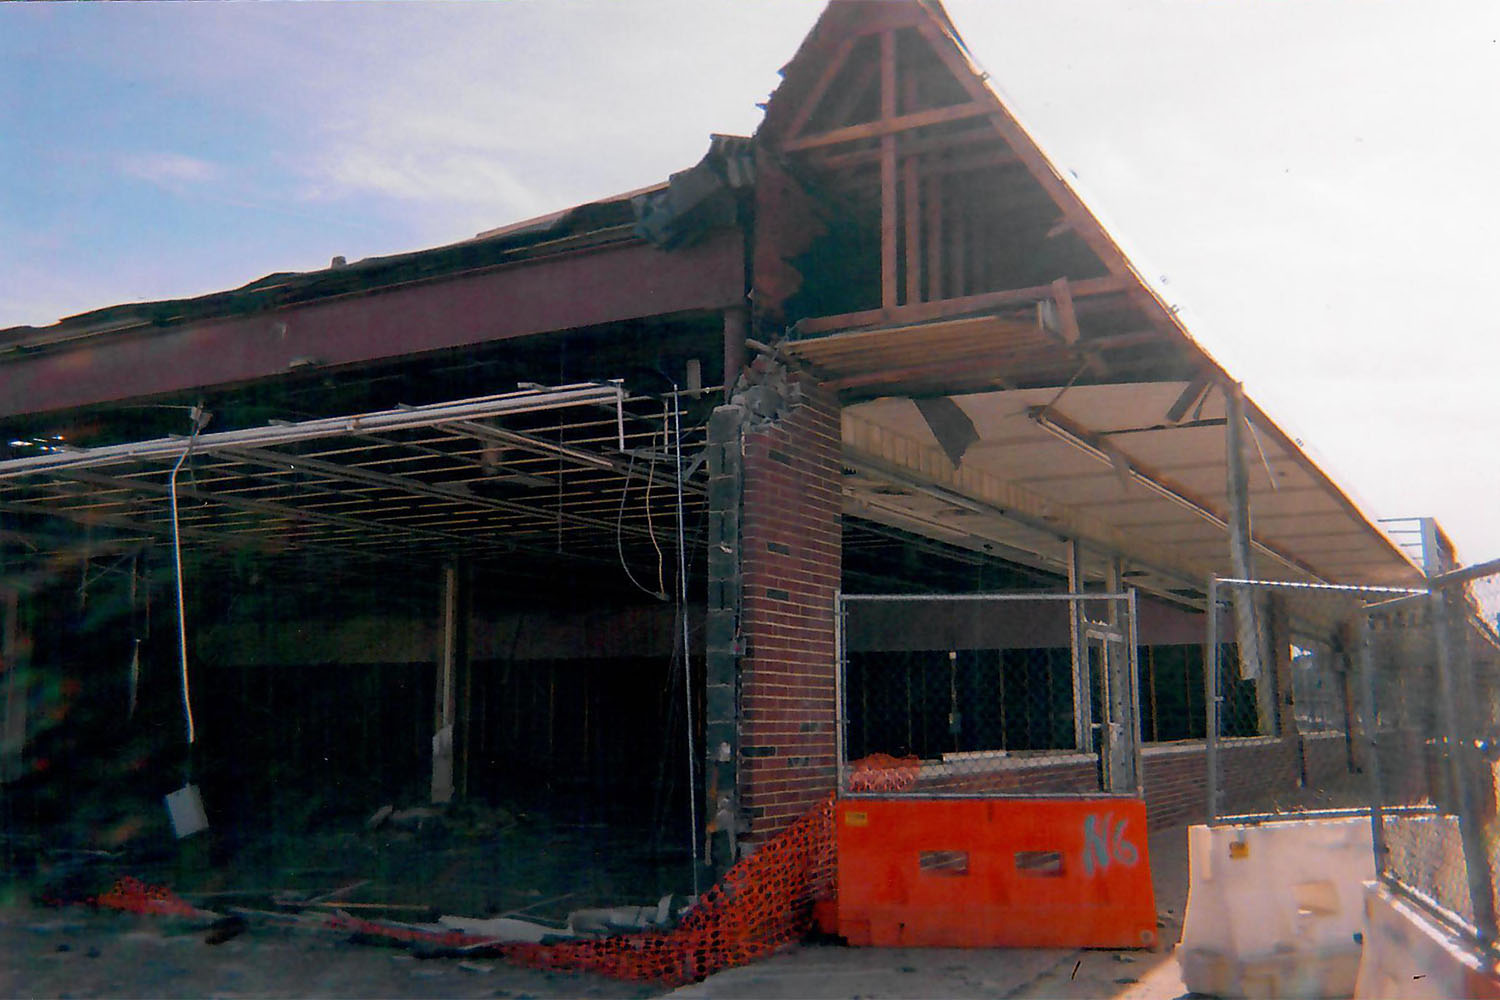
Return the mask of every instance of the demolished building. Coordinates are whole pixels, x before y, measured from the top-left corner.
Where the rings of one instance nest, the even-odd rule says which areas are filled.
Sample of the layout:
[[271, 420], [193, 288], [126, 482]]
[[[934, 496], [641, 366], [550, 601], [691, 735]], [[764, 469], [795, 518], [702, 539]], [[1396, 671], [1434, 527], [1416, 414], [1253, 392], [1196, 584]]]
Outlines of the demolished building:
[[[0, 331], [0, 591], [4, 604], [4, 781], [33, 791], [9, 822], [44, 823], [76, 812], [87, 782], [135, 782], [149, 798], [182, 783], [181, 742], [211, 814], [234, 824], [287, 813], [336, 787], [339, 807], [366, 812], [394, 798], [527, 801], [646, 828], [720, 870], [824, 799], [853, 759], [877, 753], [946, 765], [949, 755], [979, 755], [986, 780], [1037, 791], [1143, 789], [1153, 824], [1180, 823], [1203, 813], [1205, 580], [1210, 576], [1414, 587], [1423, 573], [1191, 337], [991, 89], [938, 3], [834, 0], [791, 61], [754, 137], [713, 136], [704, 159], [659, 185], [427, 250], [282, 275], [202, 298], [112, 306], [43, 327]], [[1354, 770], [1347, 690], [1320, 691], [1317, 721], [1298, 710], [1291, 646], [1303, 637], [1337, 646], [1336, 619], [1287, 603], [1268, 605], [1231, 681], [1256, 718], [1224, 766], [1299, 781]], [[1000, 609], [981, 622], [892, 602], [847, 619], [839, 596], [1080, 592], [1134, 593], [1128, 621]]]

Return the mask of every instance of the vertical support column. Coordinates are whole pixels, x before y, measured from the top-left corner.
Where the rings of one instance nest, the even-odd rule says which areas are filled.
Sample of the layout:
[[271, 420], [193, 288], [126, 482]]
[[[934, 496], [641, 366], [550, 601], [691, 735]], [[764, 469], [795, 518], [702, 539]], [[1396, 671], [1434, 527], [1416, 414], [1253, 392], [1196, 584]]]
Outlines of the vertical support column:
[[1131, 792], [1144, 796], [1144, 780], [1142, 756], [1142, 724], [1140, 704], [1138, 650], [1139, 652], [1138, 604], [1136, 591], [1131, 588], [1126, 606], [1127, 624], [1126, 631], [1126, 668], [1128, 717], [1127, 721], [1128, 744]]
[[[881, 291], [883, 308], [892, 308], [898, 305], [900, 290], [898, 286], [898, 193], [896, 136], [888, 133], [880, 138], [881, 208]], [[895, 119], [897, 112], [895, 33], [888, 30], [880, 34], [880, 94], [882, 119]]]
[[1465, 709], [1474, 696], [1473, 685], [1468, 682], [1468, 650], [1463, 634], [1455, 635], [1456, 627], [1463, 627], [1463, 617], [1454, 614], [1452, 596], [1446, 589], [1433, 589], [1429, 596], [1433, 626], [1436, 635], [1440, 717], [1446, 742], [1449, 783], [1456, 802], [1468, 884], [1475, 924], [1481, 943], [1487, 945], [1496, 940], [1496, 915], [1491, 862], [1476, 804], [1475, 780], [1478, 774], [1473, 732], [1467, 724], [1468, 714]]
[[763, 839], [796, 820], [836, 787], [836, 665], [834, 607], [841, 571], [842, 447], [838, 400], [815, 385], [781, 372], [761, 358], [758, 362], [760, 404], [770, 395], [778, 400], [774, 413], [745, 422], [743, 443], [742, 568], [742, 653], [739, 790], [755, 840]]
[[1208, 582], [1206, 611], [1207, 617], [1204, 656], [1205, 748], [1206, 788], [1207, 802], [1206, 823], [1213, 824], [1220, 814], [1220, 773], [1218, 759], [1218, 748], [1220, 727], [1219, 662], [1219, 614], [1218, 577], [1211, 575]]
[[[1082, 601], [1070, 601], [1069, 621], [1073, 682], [1073, 694], [1075, 745], [1081, 753], [1092, 753], [1094, 749], [1091, 685], [1087, 644], [1083, 626], [1084, 610]], [[1083, 593], [1086, 585], [1083, 564], [1083, 547], [1081, 541], [1073, 539], [1066, 542], [1068, 567], [1068, 590], [1075, 594]]]
[[1422, 563], [1424, 574], [1430, 577], [1438, 575], [1456, 567], [1449, 553], [1444, 550], [1435, 518], [1420, 518], [1420, 526], [1422, 545]]
[[1267, 642], [1266, 662], [1275, 680], [1274, 691], [1276, 697], [1275, 720], [1276, 731], [1283, 739], [1286, 752], [1292, 755], [1296, 773], [1296, 788], [1306, 787], [1307, 769], [1305, 747], [1301, 739], [1295, 716], [1295, 693], [1291, 657], [1292, 638], [1290, 620], [1284, 596], [1277, 593], [1267, 594], [1264, 605]]
[[0, 682], [3, 686], [3, 718], [0, 722], [0, 784], [17, 778], [22, 774], [27, 722], [27, 670], [31, 641], [22, 631], [19, 595], [15, 590], [0, 592], [0, 666]]
[[[1133, 708], [1136, 699], [1132, 690], [1132, 652], [1129, 645], [1130, 626], [1118, 600], [1108, 602], [1108, 621], [1111, 637], [1104, 645], [1104, 669], [1107, 682], [1106, 702], [1107, 724], [1105, 735], [1108, 758], [1106, 791], [1128, 792], [1136, 790], [1133, 728], [1136, 724]], [[1105, 589], [1112, 594], [1121, 593], [1123, 567], [1122, 560], [1116, 556], [1107, 563]]]
[[1362, 616], [1359, 634], [1358, 670], [1363, 721], [1363, 750], [1371, 803], [1371, 833], [1376, 875], [1382, 878], [1386, 875], [1388, 863], [1383, 818], [1385, 791], [1379, 751], [1379, 728], [1377, 724], [1376, 681], [1376, 663], [1374, 654], [1371, 615], [1367, 612]]
[[707, 862], [715, 882], [736, 859], [741, 820], [738, 767], [740, 711], [741, 517], [743, 470], [741, 458], [743, 411], [738, 405], [716, 407], [708, 424], [709, 509], [707, 559], [705, 734], [704, 798], [706, 819]]
[[434, 803], [447, 803], [452, 800], [454, 789], [454, 739], [456, 704], [456, 678], [459, 650], [458, 567], [452, 563], [443, 567], [439, 648], [434, 709], [434, 734], [432, 738], [432, 767], [430, 800]]
[[723, 317], [723, 355], [725, 400], [733, 394], [735, 384], [744, 368], [746, 356], [746, 342], [748, 334], [748, 312], [743, 306], [725, 310]]
[[902, 164], [904, 225], [905, 303], [909, 305], [922, 301], [922, 257], [921, 236], [923, 225], [923, 218], [920, 208], [920, 192], [921, 188], [918, 158], [909, 155]]
[[1338, 672], [1340, 682], [1341, 716], [1345, 739], [1346, 769], [1349, 774], [1357, 773], [1357, 760], [1354, 745], [1355, 726], [1353, 709], [1354, 661], [1350, 653], [1355, 641], [1351, 629], [1343, 625], [1333, 637], [1331, 643], [1340, 666]]
[[474, 725], [474, 676], [471, 635], [473, 612], [472, 566], [462, 562], [456, 568], [455, 583], [457, 591], [455, 603], [456, 616], [454, 639], [456, 742], [454, 760], [456, 777], [455, 790], [458, 799], [468, 798], [471, 762], [479, 750], [483, 735]]
[[[1239, 383], [1225, 386], [1226, 404], [1226, 485], [1230, 554], [1235, 577], [1246, 580], [1255, 579], [1251, 531], [1247, 465], [1242, 432], [1245, 424], [1243, 391]], [[1248, 587], [1235, 587], [1232, 594], [1236, 623], [1236, 632], [1242, 677], [1255, 681], [1259, 719], [1258, 731], [1264, 735], [1275, 735], [1275, 716], [1274, 671], [1266, 669], [1258, 611], [1258, 596]]]
[[926, 261], [926, 300], [935, 300], [943, 298], [943, 182], [941, 173], [932, 173], [927, 177], [925, 199]]

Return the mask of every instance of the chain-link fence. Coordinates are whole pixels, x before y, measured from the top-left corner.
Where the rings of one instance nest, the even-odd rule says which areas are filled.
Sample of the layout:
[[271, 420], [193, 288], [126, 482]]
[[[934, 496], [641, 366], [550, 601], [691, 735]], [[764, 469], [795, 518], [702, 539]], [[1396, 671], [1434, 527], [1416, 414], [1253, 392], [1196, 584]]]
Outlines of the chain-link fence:
[[1362, 656], [1368, 677], [1365, 691], [1372, 765], [1372, 830], [1380, 878], [1388, 885], [1486, 947], [1495, 944], [1497, 839], [1495, 742], [1500, 733], [1500, 639], [1496, 636], [1493, 599], [1500, 590], [1500, 565], [1490, 564], [1487, 572], [1460, 571], [1432, 578], [1430, 593], [1369, 608], [1362, 627]]
[[1011, 594], [928, 596], [842, 595], [839, 600], [839, 786], [842, 794], [905, 792], [934, 795], [1017, 795], [1137, 793], [1140, 785], [1139, 718], [1134, 594]]
[[1500, 642], [1495, 615], [1500, 609], [1499, 562], [1432, 576], [1425, 590], [1212, 579], [1206, 648], [1217, 667], [1205, 673], [1210, 821], [1239, 823], [1356, 808], [1370, 813], [1377, 871], [1383, 882], [1478, 944], [1491, 948], [1495, 943], [1500, 831], [1496, 802], [1500, 776]]
[[1206, 655], [1212, 667], [1205, 671], [1206, 747], [1209, 822], [1244, 821], [1312, 812], [1367, 808], [1369, 794], [1359, 747], [1361, 717], [1352, 646], [1352, 624], [1367, 603], [1415, 593], [1395, 588], [1325, 585], [1294, 582], [1211, 579], [1209, 604], [1219, 612], [1207, 616]]

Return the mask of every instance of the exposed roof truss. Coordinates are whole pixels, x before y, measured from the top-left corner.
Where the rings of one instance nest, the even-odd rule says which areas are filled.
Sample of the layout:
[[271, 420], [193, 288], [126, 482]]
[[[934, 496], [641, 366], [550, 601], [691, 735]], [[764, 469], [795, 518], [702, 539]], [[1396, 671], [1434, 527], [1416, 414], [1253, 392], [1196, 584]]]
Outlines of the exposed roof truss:
[[[462, 556], [482, 561], [525, 553], [609, 563], [676, 546], [677, 454], [675, 397], [632, 397], [619, 382], [541, 388], [442, 404], [74, 450], [47, 444], [43, 453], [0, 463], [0, 516], [6, 523], [7, 576], [36, 572], [93, 553], [152, 544], [171, 537], [172, 468], [182, 463], [175, 487], [183, 546], [240, 549], [271, 554], [315, 550], [386, 559], [421, 561]], [[691, 527], [704, 506], [702, 487], [687, 481], [682, 496]]]

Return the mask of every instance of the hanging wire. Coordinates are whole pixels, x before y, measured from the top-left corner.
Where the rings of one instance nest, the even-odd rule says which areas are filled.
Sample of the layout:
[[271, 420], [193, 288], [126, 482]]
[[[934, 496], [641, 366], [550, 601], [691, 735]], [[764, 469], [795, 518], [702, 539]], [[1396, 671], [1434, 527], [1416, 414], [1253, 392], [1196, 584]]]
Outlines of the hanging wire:
[[201, 431], [208, 422], [209, 414], [200, 405], [192, 409], [193, 428], [186, 447], [173, 468], [169, 478], [172, 536], [177, 598], [179, 653], [182, 697], [187, 730], [187, 743], [191, 746], [195, 741], [196, 734], [191, 702], [187, 657], [184, 587], [181, 553], [177, 480], [178, 473], [192, 452]]
[[127, 719], [133, 719], [137, 705], [140, 659], [141, 633], [139, 603], [139, 555], [132, 557], [129, 591], [132, 649], [129, 667]]
[[[651, 454], [651, 461], [648, 467], [645, 497], [645, 511], [648, 534], [656, 554], [658, 574], [658, 592], [665, 601], [666, 591], [664, 577], [664, 559], [662, 551], [655, 534], [652, 513], [651, 496], [655, 478], [655, 469], [657, 454], [655, 446], [656, 437], [653, 431], [648, 447]], [[662, 452], [667, 450], [670, 421], [667, 405], [664, 400], [662, 435]]]
[[631, 583], [644, 593], [662, 601], [670, 599], [664, 590], [653, 591], [647, 588], [635, 578], [624, 555], [622, 538], [623, 528], [623, 516], [635, 462], [635, 456], [633, 452], [627, 470], [617, 514], [616, 535], [617, 554], [624, 572]]

